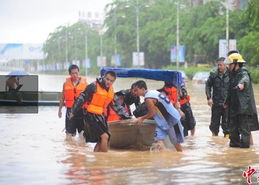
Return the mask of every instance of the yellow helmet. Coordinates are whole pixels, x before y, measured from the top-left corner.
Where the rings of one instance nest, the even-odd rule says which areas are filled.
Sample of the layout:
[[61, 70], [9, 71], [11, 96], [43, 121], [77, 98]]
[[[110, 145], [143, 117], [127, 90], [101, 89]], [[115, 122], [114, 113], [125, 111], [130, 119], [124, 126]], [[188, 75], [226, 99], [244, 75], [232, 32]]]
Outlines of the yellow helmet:
[[245, 61], [239, 53], [234, 53], [230, 55], [226, 58], [225, 63], [226, 64], [231, 64], [236, 62], [239, 63], [245, 63]]

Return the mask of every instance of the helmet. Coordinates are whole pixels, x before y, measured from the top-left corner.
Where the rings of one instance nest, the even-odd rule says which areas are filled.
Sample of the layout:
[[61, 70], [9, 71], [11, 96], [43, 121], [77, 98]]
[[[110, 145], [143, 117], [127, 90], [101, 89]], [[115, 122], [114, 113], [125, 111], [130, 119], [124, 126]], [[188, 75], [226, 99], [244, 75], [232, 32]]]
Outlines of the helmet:
[[245, 61], [239, 53], [233, 53], [227, 57], [224, 63], [227, 64], [237, 63], [235, 62], [239, 63], [245, 63]]
[[239, 53], [239, 51], [237, 50], [232, 50], [228, 52], [227, 55], [228, 56], [229, 56], [234, 53]]

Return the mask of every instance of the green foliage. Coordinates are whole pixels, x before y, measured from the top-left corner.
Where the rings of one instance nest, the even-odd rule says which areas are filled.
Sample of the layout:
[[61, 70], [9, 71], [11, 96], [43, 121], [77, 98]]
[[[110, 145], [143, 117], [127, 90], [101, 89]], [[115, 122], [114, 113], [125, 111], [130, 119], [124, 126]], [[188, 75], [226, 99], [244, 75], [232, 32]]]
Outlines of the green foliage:
[[246, 16], [245, 19], [250, 23], [248, 24], [252, 27], [250, 28], [254, 30], [259, 30], [259, 0], [250, 0], [248, 6], [247, 11], [246, 9], [245, 16]]
[[[48, 38], [45, 42], [43, 46], [43, 52], [47, 57], [45, 61], [47, 64], [51, 64], [60, 63], [65, 65], [65, 62], [71, 62], [75, 60], [82, 61], [86, 56], [85, 46], [86, 42], [86, 37], [87, 35], [88, 49], [88, 58], [93, 59], [97, 56], [100, 51], [99, 42], [99, 37], [98, 33], [90, 28], [85, 24], [80, 23], [76, 23], [69, 26], [59, 26], [54, 32], [49, 34]], [[96, 65], [96, 60], [91, 61]]]
[[251, 76], [253, 83], [259, 83], [259, 70], [255, 68], [249, 68], [249, 70], [251, 74]]
[[[139, 8], [140, 51], [145, 52], [145, 67], [150, 68], [161, 68], [170, 64], [170, 50], [171, 46], [176, 45], [176, 0], [114, 0], [106, 6], [106, 14], [104, 24], [105, 32], [103, 36], [103, 53], [106, 57], [109, 65], [109, 60], [115, 52], [119, 53], [122, 57], [122, 67], [132, 67], [132, 52], [136, 51], [136, 41], [137, 31], [136, 27], [137, 7]], [[226, 10], [224, 6], [225, 0], [219, 0], [211, 1], [200, 6], [190, 7], [189, 0], [180, 0], [179, 22], [180, 38], [180, 45], [185, 45], [185, 58], [188, 63], [194, 62], [196, 55], [200, 55], [205, 56], [207, 63], [212, 63], [218, 56], [218, 48], [219, 40], [226, 38]], [[64, 63], [65, 61], [80, 60], [85, 59], [85, 35], [87, 32], [88, 38], [88, 55], [93, 63], [91, 71], [98, 71], [99, 69], [96, 65], [96, 59], [100, 52], [100, 38], [97, 31], [82, 23], [78, 23], [68, 26], [60, 26], [54, 32], [50, 34], [44, 45], [44, 52], [47, 57], [46, 63]], [[234, 11], [229, 11], [229, 38], [237, 40], [238, 49], [250, 66], [259, 66], [259, 60], [259, 0], [250, 0], [247, 9], [243, 10], [238, 9]], [[194, 72], [202, 68], [193, 68], [189, 67], [186, 72], [192, 76]], [[66, 47], [68, 52], [66, 57]]]
[[252, 65], [254, 66], [259, 65], [259, 43], [258, 45], [259, 39], [259, 32], [253, 31], [251, 32], [250, 32], [240, 40], [239, 47], [243, 54], [244, 59], [245, 59], [248, 64], [248, 65]]
[[[192, 79], [192, 78], [196, 72], [207, 72], [211, 71], [212, 68], [210, 67], [201, 67], [193, 66], [189, 66], [186, 68], [182, 67], [178, 68], [178, 70], [183, 71], [184, 71], [189, 78]], [[169, 70], [177, 70], [177, 68], [176, 67], [172, 65], [167, 65], [169, 66], [166, 66], [162, 69]]]

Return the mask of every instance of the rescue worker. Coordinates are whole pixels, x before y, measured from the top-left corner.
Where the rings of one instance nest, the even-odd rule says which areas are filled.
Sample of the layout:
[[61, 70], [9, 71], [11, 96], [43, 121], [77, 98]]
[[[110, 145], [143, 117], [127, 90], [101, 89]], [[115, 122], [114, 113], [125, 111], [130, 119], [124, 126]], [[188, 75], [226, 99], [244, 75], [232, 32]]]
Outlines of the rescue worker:
[[[185, 83], [185, 82], [183, 82], [180, 88], [179, 96], [180, 98], [180, 104], [181, 110], [184, 114], [184, 116], [182, 116], [181, 122], [184, 128], [184, 136], [188, 136], [188, 132], [190, 129], [191, 133], [191, 136], [194, 136], [195, 132], [195, 130], [196, 122], [194, 117], [193, 114], [190, 102], [190, 96], [188, 94], [187, 89]], [[184, 81], [184, 79], [182, 80]]]
[[217, 68], [212, 69], [209, 76], [208, 81], [207, 79], [205, 90], [207, 98], [208, 105], [211, 107], [211, 120], [209, 128], [212, 133], [212, 136], [218, 136], [220, 124], [223, 131], [224, 137], [229, 138], [229, 132], [227, 122], [227, 110], [223, 105], [226, 99], [228, 91], [229, 83], [229, 71], [225, 64], [224, 63], [225, 57], [221, 57], [217, 59]]
[[147, 91], [146, 83], [142, 80], [138, 80], [140, 81], [135, 82], [133, 89], [133, 93], [138, 96], [144, 96], [145, 100], [145, 105], [146, 103], [149, 112], [145, 115], [137, 118], [136, 124], [140, 125], [146, 119], [153, 117], [156, 122], [156, 131], [154, 140], [159, 145], [159, 149], [163, 150], [165, 147], [163, 143], [167, 135], [168, 135], [171, 142], [175, 147], [178, 152], [182, 152], [182, 147], [181, 145], [184, 141], [183, 128], [180, 121], [181, 117], [179, 113], [175, 108], [167, 97], [167, 96], [160, 92], [156, 90]]
[[65, 128], [66, 130], [67, 139], [71, 138], [71, 136], [75, 136], [77, 130], [79, 134], [83, 129], [83, 111], [81, 108], [74, 117], [74, 118], [70, 120], [69, 116], [71, 112], [71, 109], [73, 105], [75, 100], [86, 87], [87, 86], [87, 82], [85, 78], [80, 76], [79, 75], [79, 68], [78, 66], [73, 64], [68, 69], [70, 77], [68, 77], [63, 85], [63, 89], [60, 100], [58, 113], [58, 117], [61, 118], [62, 116], [62, 108], [64, 104], [66, 108]]
[[110, 136], [110, 134], [108, 130], [108, 126], [104, 116], [106, 114], [106, 110], [108, 106], [114, 98], [114, 92], [112, 86], [116, 79], [116, 73], [113, 71], [107, 71], [104, 76], [96, 79], [96, 81], [88, 85], [86, 89], [82, 92], [75, 102], [72, 108], [70, 117], [72, 118], [83, 105], [85, 111], [84, 118], [84, 135], [86, 142], [95, 142], [96, 144], [93, 152], [108, 152], [108, 143]]
[[178, 91], [177, 87], [176, 87], [168, 82], [164, 82], [164, 85], [162, 89], [158, 89], [159, 92], [164, 92], [167, 96], [168, 98], [174, 106], [178, 109], [180, 109], [180, 104], [178, 98]]
[[256, 108], [254, 96], [253, 92], [252, 83], [251, 77], [249, 72], [244, 65], [245, 65], [245, 61], [240, 54], [236, 52], [233, 52], [229, 54], [225, 63], [229, 64], [230, 76], [230, 83], [228, 95], [224, 106], [229, 108], [229, 116], [228, 114], [229, 122], [230, 138], [230, 142], [229, 146], [231, 147], [250, 148], [250, 143], [251, 131], [259, 130], [259, 126]]

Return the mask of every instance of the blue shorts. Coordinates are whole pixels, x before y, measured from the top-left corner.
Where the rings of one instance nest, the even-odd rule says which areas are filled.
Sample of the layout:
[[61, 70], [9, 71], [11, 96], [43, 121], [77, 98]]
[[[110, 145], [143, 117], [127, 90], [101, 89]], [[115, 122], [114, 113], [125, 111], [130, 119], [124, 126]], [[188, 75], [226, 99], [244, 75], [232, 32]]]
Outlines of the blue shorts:
[[184, 141], [183, 127], [182, 127], [181, 123], [179, 123], [175, 125], [170, 127], [168, 130], [164, 130], [159, 127], [156, 127], [154, 140], [156, 141], [159, 140], [165, 140], [166, 136], [168, 135], [171, 142], [171, 143], [175, 144], [176, 143], [183, 143]]

